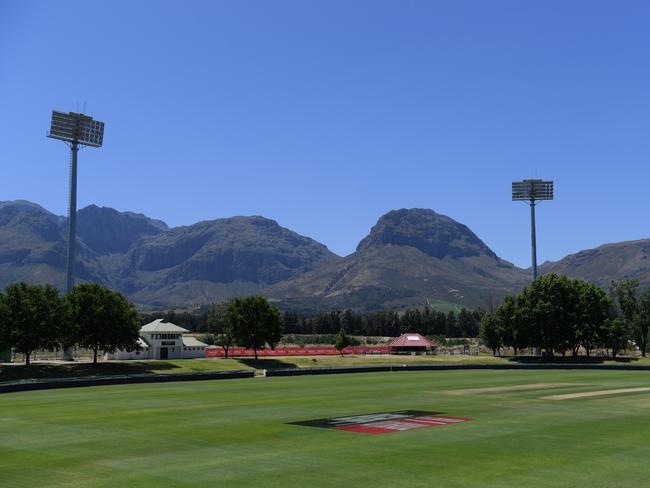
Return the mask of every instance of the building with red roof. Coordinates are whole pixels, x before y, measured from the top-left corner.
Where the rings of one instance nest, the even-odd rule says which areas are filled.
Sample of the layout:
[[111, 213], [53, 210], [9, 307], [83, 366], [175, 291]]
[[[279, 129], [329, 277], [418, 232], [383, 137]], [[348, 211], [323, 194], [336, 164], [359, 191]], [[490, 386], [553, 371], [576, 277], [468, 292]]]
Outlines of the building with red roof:
[[391, 353], [395, 354], [406, 353], [426, 353], [435, 350], [438, 346], [438, 344], [423, 336], [417, 333], [406, 333], [389, 342], [388, 346]]

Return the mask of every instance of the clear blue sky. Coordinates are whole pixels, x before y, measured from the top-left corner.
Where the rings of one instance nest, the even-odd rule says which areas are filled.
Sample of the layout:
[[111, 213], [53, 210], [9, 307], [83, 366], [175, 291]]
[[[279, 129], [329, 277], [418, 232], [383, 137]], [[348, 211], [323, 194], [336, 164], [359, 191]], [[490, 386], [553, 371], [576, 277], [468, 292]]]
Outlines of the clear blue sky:
[[534, 176], [556, 180], [556, 201], [539, 206], [539, 262], [607, 242], [650, 237], [650, 1], [352, 1], [125, 1], [97, 2], [1, 0], [0, 5], [0, 200], [30, 199], [61, 215], [67, 210], [68, 153], [63, 143], [45, 138], [52, 109], [75, 111], [78, 106], [106, 124], [105, 147], [80, 152], [79, 205], [95, 204], [144, 213], [176, 226], [226, 216], [260, 214], [324, 243], [340, 255], [349, 254], [383, 212], [402, 207], [429, 207], [467, 224], [502, 257], [523, 266], [529, 266], [529, 213], [525, 204], [510, 202], [510, 181]]

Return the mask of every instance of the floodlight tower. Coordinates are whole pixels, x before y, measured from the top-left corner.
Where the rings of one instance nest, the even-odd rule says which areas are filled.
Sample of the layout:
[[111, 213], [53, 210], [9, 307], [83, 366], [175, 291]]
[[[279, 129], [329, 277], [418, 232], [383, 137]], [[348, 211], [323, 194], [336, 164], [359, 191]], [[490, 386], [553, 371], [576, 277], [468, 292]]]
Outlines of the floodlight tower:
[[[66, 276], [66, 283], [65, 294], [70, 293], [74, 286], [74, 274], [76, 231], [77, 181], [77, 154], [80, 147], [101, 147], [103, 142], [104, 126], [103, 122], [96, 121], [91, 117], [80, 113], [53, 111], [50, 130], [46, 137], [62, 140], [71, 150], [69, 204], [69, 215]], [[72, 359], [71, 351], [67, 350], [63, 356], [67, 359]]]
[[537, 260], [536, 237], [535, 206], [537, 201], [549, 200], [553, 200], [554, 196], [554, 185], [553, 181], [537, 180], [525, 180], [512, 183], [512, 201], [524, 201], [528, 202], [531, 208], [531, 236], [532, 258], [532, 272], [533, 280], [537, 279]]

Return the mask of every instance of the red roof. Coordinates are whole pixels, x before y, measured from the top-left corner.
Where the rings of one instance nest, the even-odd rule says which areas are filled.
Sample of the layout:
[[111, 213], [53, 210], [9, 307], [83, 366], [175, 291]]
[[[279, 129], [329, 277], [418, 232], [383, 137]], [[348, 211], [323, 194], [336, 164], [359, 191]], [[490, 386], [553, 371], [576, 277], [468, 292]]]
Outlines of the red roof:
[[392, 348], [397, 347], [435, 347], [438, 345], [436, 343], [419, 334], [415, 333], [406, 333], [393, 340], [387, 345]]

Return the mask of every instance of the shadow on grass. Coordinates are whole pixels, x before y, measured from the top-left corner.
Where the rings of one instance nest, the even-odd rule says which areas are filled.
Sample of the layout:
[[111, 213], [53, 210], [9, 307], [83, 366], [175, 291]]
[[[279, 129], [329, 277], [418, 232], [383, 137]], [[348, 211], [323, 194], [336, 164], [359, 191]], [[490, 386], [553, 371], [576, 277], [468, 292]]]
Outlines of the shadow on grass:
[[296, 368], [296, 364], [287, 362], [277, 359], [270, 359], [266, 358], [262, 359], [246, 358], [237, 358], [239, 362], [249, 367], [257, 369], [273, 369], [292, 368]]
[[31, 379], [41, 379], [75, 377], [86, 377], [120, 375], [129, 375], [150, 373], [171, 372], [180, 367], [175, 364], [163, 361], [147, 362], [115, 362], [99, 363], [95, 365], [88, 363], [64, 364], [45, 364], [33, 363], [28, 367], [21, 365], [10, 365], [0, 367], [0, 382]]
[[610, 357], [592, 357], [580, 356], [576, 357], [570, 356], [555, 356], [551, 357], [529, 356], [501, 356], [511, 362], [523, 364], [547, 364], [551, 363], [564, 364], [602, 364], [606, 361], [614, 361], [618, 363], [627, 364], [633, 363], [638, 361], [638, 358], [622, 357], [617, 357], [615, 360]]

